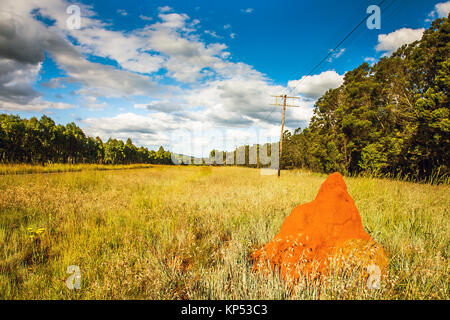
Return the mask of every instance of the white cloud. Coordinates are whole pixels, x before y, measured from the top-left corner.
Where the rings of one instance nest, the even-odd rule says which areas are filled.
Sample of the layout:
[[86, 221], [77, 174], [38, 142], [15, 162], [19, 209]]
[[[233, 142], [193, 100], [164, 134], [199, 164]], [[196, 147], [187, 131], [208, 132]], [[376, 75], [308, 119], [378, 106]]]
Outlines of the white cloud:
[[[447, 17], [450, 12], [450, 1], [446, 1], [448, 2], [439, 3], [435, 5], [434, 9], [429, 15], [430, 18], [436, 18], [436, 16], [439, 18]], [[426, 21], [431, 21], [431, 19], [427, 19]]]
[[[205, 74], [205, 70], [209, 69], [218, 73], [222, 73], [226, 66], [222, 58], [227, 56], [225, 49], [228, 47], [224, 44], [216, 43], [206, 44], [198, 39], [199, 37], [191, 34], [193, 26], [188, 23], [189, 18], [187, 15], [173, 14], [160, 14], [161, 21], [145, 28], [138, 33], [141, 40], [141, 44], [161, 54], [166, 60], [163, 67], [168, 71], [169, 76], [181, 82], [194, 82], [202, 78]], [[205, 32], [216, 37], [218, 35], [210, 31]]]
[[158, 71], [162, 66], [164, 62], [164, 58], [158, 55], [148, 53], [142, 46], [142, 38], [134, 34], [124, 34], [120, 32], [112, 31], [101, 28], [89, 28], [75, 34], [75, 38], [81, 43], [81, 48], [86, 52], [99, 56], [108, 58], [117, 61], [124, 69], [135, 72], [144, 73], [150, 73]]
[[366, 57], [364, 60], [364, 61], [369, 63], [371, 65], [375, 64], [377, 60], [376, 58], [372, 57]]
[[83, 107], [84, 106], [88, 108], [88, 109], [93, 110], [97, 109], [97, 110], [106, 108], [107, 107], [107, 103], [103, 102], [98, 102], [98, 98], [96, 96], [84, 95], [82, 100], [84, 101]]
[[205, 30], [204, 33], [209, 35], [215, 38], [220, 38], [222, 37], [218, 35], [215, 31]]
[[[279, 124], [281, 120], [281, 113], [272, 106], [273, 100], [272, 95], [277, 95], [285, 91], [284, 87], [270, 84], [262, 75], [253, 77], [239, 76], [226, 80], [218, 80], [210, 82], [198, 88], [186, 93], [185, 97], [186, 105], [193, 107], [200, 106], [205, 108], [201, 114], [205, 121], [211, 122], [218, 126], [227, 127], [236, 127], [263, 126], [266, 124]], [[311, 115], [312, 104], [305, 105], [301, 99], [302, 108], [297, 108], [290, 110], [290, 117], [295, 123], [294, 128], [300, 127], [300, 121], [307, 121]]]
[[[167, 70], [167, 75], [181, 82], [194, 82], [208, 76], [215, 75], [229, 78], [234, 72], [242, 72], [244, 68], [252, 73], [251, 68], [243, 64], [234, 64], [225, 61], [231, 54], [226, 51], [227, 45], [218, 43], [206, 44], [200, 41], [198, 36], [192, 34], [199, 21], [195, 19], [191, 21], [187, 14], [165, 13], [172, 9], [168, 7], [160, 7], [159, 21], [142, 29], [126, 32], [115, 31], [108, 28], [100, 21], [93, 18], [95, 14], [87, 8], [88, 16], [86, 24], [83, 16], [82, 30], [68, 30], [64, 24], [67, 17], [64, 1], [51, 0], [40, 2], [30, 0], [27, 6], [20, 6], [15, 9], [25, 16], [35, 8], [39, 8], [40, 12], [47, 17], [56, 20], [55, 26], [49, 28], [28, 15], [28, 21], [17, 25], [25, 27], [19, 37], [21, 44], [16, 47], [27, 45], [30, 49], [11, 51], [11, 40], [7, 41], [1, 48], [8, 51], [10, 55], [37, 63], [43, 61], [45, 51], [49, 52], [59, 66], [67, 72], [70, 81], [82, 83], [84, 87], [77, 92], [92, 95], [126, 96], [155, 93], [157, 85], [148, 77], [135, 74], [140, 73], [152, 74], [163, 68]], [[115, 60], [123, 70], [119, 70], [109, 65], [91, 62], [84, 58], [83, 53]], [[76, 39], [80, 45], [76, 47], [66, 40], [66, 35]], [[215, 32], [207, 31], [212, 37], [219, 37]], [[15, 24], [10, 22], [5, 27]], [[24, 26], [35, 26], [30, 28]]]
[[[145, 53], [137, 53], [125, 47], [137, 39], [127, 40], [126, 36], [118, 37], [118, 33], [110, 33], [102, 28], [102, 23], [88, 17], [82, 19], [84, 28], [72, 32], [81, 39], [81, 46], [77, 47], [66, 40], [66, 33], [71, 32], [65, 27], [67, 2], [52, 0], [44, 2], [30, 2], [10, 2], [14, 14], [9, 14], [3, 11], [0, 26], [0, 58], [12, 60], [18, 64], [27, 64], [37, 67], [45, 59], [45, 51], [51, 56], [59, 67], [66, 71], [66, 83], [75, 82], [82, 84], [83, 88], [77, 92], [95, 96], [125, 96], [155, 94], [161, 91], [161, 87], [154, 83], [151, 78], [123, 70], [117, 69], [112, 66], [91, 62], [84, 57], [80, 50], [93, 51], [100, 55], [108, 57], [108, 49], [112, 51], [116, 49], [108, 46], [108, 37], [126, 48], [118, 52], [112, 58], [117, 60], [130, 69], [142, 68], [145, 62], [146, 70], [135, 70], [139, 71], [149, 71], [150, 65], [161, 62], [158, 57], [152, 57]], [[19, 83], [23, 93], [25, 82], [31, 83], [37, 80], [37, 73], [24, 72], [16, 73], [16, 79], [14, 83]], [[48, 27], [34, 18], [31, 12], [36, 12], [34, 8], [39, 8], [39, 12], [47, 17], [55, 19], [55, 26]], [[101, 52], [97, 52], [99, 46], [89, 47], [90, 31], [106, 40], [102, 44], [106, 49]], [[25, 104], [25, 100], [16, 97], [14, 103]], [[28, 85], [28, 95], [33, 92]], [[64, 25], [62, 30], [58, 25]], [[4, 3], [2, 2], [0, 9], [2, 9]], [[31, 98], [35, 98], [37, 94], [34, 94]], [[3, 101], [6, 95], [2, 95]], [[63, 19], [64, 24], [59, 20]], [[143, 64], [139, 63], [139, 58]], [[156, 66], [152, 70], [158, 69]]]
[[186, 22], [189, 18], [190, 17], [186, 14], [168, 13], [162, 13], [157, 16], [164, 22], [160, 23], [156, 23], [153, 27], [156, 28], [160, 27], [168, 29], [181, 29], [185, 27]]
[[[328, 62], [332, 62], [333, 60], [338, 58], [343, 55], [343, 54], [346, 50], [347, 49], [343, 48], [339, 50], [334, 52], [331, 55], [327, 60]], [[330, 53], [332, 50], [331, 48]]]
[[317, 98], [323, 95], [326, 91], [330, 89], [339, 87], [343, 82], [344, 75], [339, 75], [336, 71], [325, 71], [317, 75], [308, 76], [304, 76], [299, 80], [293, 80], [288, 82], [288, 87], [295, 88], [295, 92], [304, 96], [308, 98]]
[[151, 117], [138, 115], [131, 113], [125, 113], [113, 117], [95, 118], [86, 118], [83, 122], [89, 126], [89, 131], [96, 135], [104, 137], [109, 134], [119, 134], [117, 135], [125, 134], [136, 133], [151, 134], [149, 135], [155, 134], [160, 131], [175, 128], [175, 123], [170, 120], [174, 118], [164, 113], [154, 114]]
[[231, 28], [231, 25], [229, 24], [227, 24], [222, 27], [225, 29], [227, 29]]
[[440, 17], [447, 17], [450, 12], [450, 1], [447, 1], [447, 2], [435, 4], [437, 5], [435, 7], [439, 18]]
[[149, 21], [153, 20], [153, 18], [148, 16], [142, 15], [143, 14], [139, 15], [139, 18], [143, 20]]
[[246, 9], [241, 9], [241, 12], [244, 13], [250, 14], [255, 10], [252, 8], [248, 8]]
[[79, 83], [83, 85], [82, 89], [78, 91], [79, 93], [96, 96], [119, 97], [127, 97], [135, 95], [151, 95], [157, 93], [161, 88], [158, 84], [154, 83], [149, 77], [117, 69], [112, 66], [91, 62], [85, 59], [76, 51], [72, 52], [63, 48], [65, 50], [57, 50], [54, 48], [49, 50], [56, 63], [65, 70], [69, 79], [67, 81]]
[[31, 83], [35, 81], [38, 75], [42, 65], [41, 63], [35, 64], [28, 64], [8, 59], [0, 58], [0, 101], [18, 104], [25, 105], [39, 97], [39, 93], [32, 87]]
[[164, 6], [162, 7], [158, 7], [159, 11], [163, 13], [174, 10], [170, 7], [168, 6]]
[[420, 40], [425, 30], [424, 28], [417, 29], [403, 28], [387, 34], [380, 34], [378, 37], [378, 45], [374, 48], [378, 51], [386, 51], [385, 55], [389, 55], [402, 46], [402, 45], [409, 44], [417, 40]]
[[9, 101], [4, 101], [2, 97], [0, 97], [0, 110], [9, 111], [41, 111], [51, 109], [64, 109], [77, 108], [77, 106], [66, 103], [60, 102], [55, 102], [43, 100], [40, 96], [29, 101], [25, 104], [18, 103]]
[[128, 15], [127, 11], [122, 9], [118, 9], [116, 12], [121, 15], [123, 16], [127, 16]]

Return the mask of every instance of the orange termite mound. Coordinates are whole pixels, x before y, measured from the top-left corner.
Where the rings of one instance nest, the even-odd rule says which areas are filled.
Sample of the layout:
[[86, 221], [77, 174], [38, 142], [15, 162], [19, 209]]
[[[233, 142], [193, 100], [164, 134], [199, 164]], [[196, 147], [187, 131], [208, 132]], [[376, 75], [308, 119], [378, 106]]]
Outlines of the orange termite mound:
[[330, 175], [322, 185], [315, 199], [311, 202], [295, 207], [283, 223], [280, 231], [273, 240], [268, 243], [261, 249], [252, 254], [255, 270], [261, 270], [270, 268], [279, 270], [285, 280], [297, 280], [302, 274], [307, 276], [325, 274], [330, 263], [330, 257], [339, 257], [341, 262], [346, 259], [357, 260], [365, 265], [375, 265], [379, 267], [381, 272], [385, 273], [388, 262], [383, 248], [377, 243], [364, 231], [361, 218], [353, 200], [347, 191], [346, 185], [341, 174], [336, 172]]

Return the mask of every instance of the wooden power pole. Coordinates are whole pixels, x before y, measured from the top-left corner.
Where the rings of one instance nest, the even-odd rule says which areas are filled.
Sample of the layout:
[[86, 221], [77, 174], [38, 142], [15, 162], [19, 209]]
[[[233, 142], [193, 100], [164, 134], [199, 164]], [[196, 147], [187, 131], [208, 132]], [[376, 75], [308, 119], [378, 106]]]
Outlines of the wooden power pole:
[[[282, 115], [282, 120], [281, 131], [279, 147], [279, 154], [278, 173], [278, 177], [280, 177], [281, 162], [282, 152], [283, 139], [284, 131], [285, 115], [286, 111], [286, 107], [300, 107], [296, 105], [289, 105], [286, 103], [288, 98], [289, 99], [299, 99], [299, 97], [289, 97], [286, 95], [282, 95], [278, 96], [272, 96], [276, 98], [275, 102], [276, 103], [271, 105], [283, 106]], [[282, 103], [281, 105], [281, 101], [279, 102], [278, 102], [278, 98], [282, 98]]]

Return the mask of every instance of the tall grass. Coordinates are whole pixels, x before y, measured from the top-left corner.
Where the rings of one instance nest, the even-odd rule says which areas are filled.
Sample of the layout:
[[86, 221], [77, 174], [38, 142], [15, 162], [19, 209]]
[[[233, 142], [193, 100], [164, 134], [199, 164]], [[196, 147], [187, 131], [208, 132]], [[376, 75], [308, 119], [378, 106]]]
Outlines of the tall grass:
[[392, 173], [384, 173], [380, 171], [370, 172], [372, 171], [365, 171], [360, 173], [352, 174], [347, 174], [347, 176], [354, 177], [372, 178], [385, 179], [393, 179], [398, 181], [413, 182], [429, 184], [436, 185], [443, 184], [450, 185], [450, 175], [444, 172], [441, 172], [441, 166], [437, 169], [433, 170], [429, 176], [422, 178], [417, 177], [419, 176], [411, 175], [410, 173], [406, 174], [400, 172], [396, 174]]
[[[5, 175], [0, 177], [0, 298], [9, 299], [449, 299], [449, 270], [448, 266], [450, 187], [362, 177], [345, 179], [362, 217], [367, 232], [383, 245], [390, 259], [389, 278], [383, 281], [381, 290], [367, 290], [365, 283], [350, 274], [328, 277], [325, 281], [299, 284], [294, 290], [286, 286], [277, 274], [264, 275], [253, 272], [249, 255], [274, 237], [285, 218], [296, 205], [313, 200], [326, 176], [298, 170], [282, 172], [281, 178], [260, 175], [257, 169], [230, 167], [199, 167], [153, 166], [148, 169], [68, 172], [51, 175]], [[65, 281], [69, 276], [66, 271], [71, 264], [81, 268], [81, 290], [68, 290]]]
[[43, 165], [25, 164], [0, 164], [0, 175], [19, 174], [47, 173], [75, 172], [83, 171], [104, 170], [111, 170], [132, 169], [145, 168], [149, 168], [153, 165], [147, 164], [117, 165], [84, 164], [65, 164], [51, 163]]

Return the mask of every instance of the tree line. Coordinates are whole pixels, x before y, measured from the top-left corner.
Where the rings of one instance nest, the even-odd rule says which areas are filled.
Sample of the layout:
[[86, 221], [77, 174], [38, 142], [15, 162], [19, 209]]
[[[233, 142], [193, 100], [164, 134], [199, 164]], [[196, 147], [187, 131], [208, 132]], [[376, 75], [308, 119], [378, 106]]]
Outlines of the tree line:
[[125, 143], [121, 140], [113, 139], [103, 142], [99, 137], [93, 138], [86, 135], [76, 124], [58, 125], [49, 117], [44, 115], [39, 120], [35, 117], [24, 119], [17, 115], [0, 114], [0, 162], [5, 163], [20, 163], [43, 164], [50, 162], [57, 163], [66, 163], [127, 164], [140, 163], [163, 164], [171, 164], [171, 154], [161, 146], [157, 152], [143, 147], [136, 147], [129, 138]]

